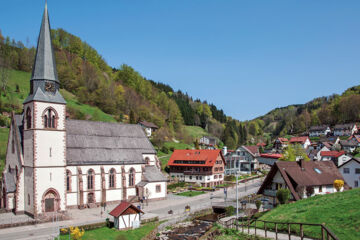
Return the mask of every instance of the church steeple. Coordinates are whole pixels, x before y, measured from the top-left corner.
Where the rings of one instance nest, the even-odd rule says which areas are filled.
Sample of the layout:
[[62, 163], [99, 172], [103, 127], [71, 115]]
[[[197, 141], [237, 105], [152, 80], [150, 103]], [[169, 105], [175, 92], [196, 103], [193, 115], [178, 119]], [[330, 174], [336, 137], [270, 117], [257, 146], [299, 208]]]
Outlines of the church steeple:
[[45, 7], [42, 20], [41, 27], [38, 39], [37, 48], [33, 69], [32, 74], [31, 80], [47, 80], [59, 82], [56, 69], [55, 57], [54, 54], [51, 39], [51, 31], [48, 12], [47, 3], [45, 3]]
[[48, 102], [61, 103], [66, 103], [65, 101], [59, 92], [60, 82], [59, 82], [56, 68], [56, 64], [54, 52], [51, 39], [51, 31], [49, 17], [48, 12], [47, 3], [46, 1], [39, 35], [37, 44], [37, 48], [33, 67], [32, 71], [32, 75], [30, 81], [30, 93], [28, 97], [24, 103], [26, 103], [35, 100]]

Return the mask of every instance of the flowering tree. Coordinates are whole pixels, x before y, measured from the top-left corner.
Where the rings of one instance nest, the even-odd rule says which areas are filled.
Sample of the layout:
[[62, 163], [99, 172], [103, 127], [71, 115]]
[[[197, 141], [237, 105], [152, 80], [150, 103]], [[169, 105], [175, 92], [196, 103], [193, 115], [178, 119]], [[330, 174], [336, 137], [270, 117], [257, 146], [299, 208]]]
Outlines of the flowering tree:
[[335, 188], [337, 191], [338, 193], [344, 185], [344, 181], [342, 180], [337, 179], [333, 182], [335, 183], [333, 184]]

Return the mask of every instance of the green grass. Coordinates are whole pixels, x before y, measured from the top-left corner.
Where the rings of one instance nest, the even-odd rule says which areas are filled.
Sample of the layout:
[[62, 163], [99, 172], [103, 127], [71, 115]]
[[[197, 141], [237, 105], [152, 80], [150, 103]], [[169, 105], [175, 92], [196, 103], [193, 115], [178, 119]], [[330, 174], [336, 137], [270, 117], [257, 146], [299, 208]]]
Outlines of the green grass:
[[9, 132], [9, 128], [0, 128], [0, 156], [1, 160], [0, 163], [0, 172], [2, 173], [4, 166], [5, 161], [4, 160], [6, 156], [6, 150], [8, 139]]
[[[137, 229], [124, 231], [120, 231], [113, 228], [112, 229], [105, 227], [100, 228], [93, 230], [86, 231], [82, 239], [85, 240], [99, 240], [97, 239], [106, 240], [114, 240], [118, 239], [125, 240], [140, 240], [150, 233], [153, 229], [158, 226], [159, 223], [155, 222], [153, 223], [149, 223], [145, 224], [139, 228]], [[69, 239], [69, 235], [61, 235], [60, 239], [65, 240]]]
[[204, 136], [206, 136], [210, 135], [209, 133], [202, 128], [197, 126], [185, 126], [185, 130], [191, 137], [199, 139], [200, 138]]
[[206, 193], [203, 191], [188, 191], [184, 192], [175, 194], [181, 196], [192, 197], [196, 196]]
[[[343, 192], [324, 195], [320, 195], [298, 201], [294, 203], [279, 206], [264, 215], [259, 219], [270, 221], [290, 222], [315, 223], [319, 224], [323, 223], [340, 239], [344, 239], [351, 240], [360, 239], [360, 188]], [[318, 238], [320, 237], [320, 227], [312, 227], [304, 226], [305, 234], [311, 237]], [[298, 231], [298, 225], [297, 228], [291, 228], [294, 230]]]
[[170, 142], [166, 142], [165, 141], [164, 146], [168, 148], [170, 152], [166, 153], [162, 152], [161, 149], [157, 151], [157, 154], [161, 163], [162, 168], [163, 172], [165, 168], [166, 167], [171, 156], [173, 152], [171, 151], [170, 150], [171, 148], [178, 149], [191, 149], [195, 146], [193, 145], [192, 145], [180, 142], [178, 143], [172, 141]]

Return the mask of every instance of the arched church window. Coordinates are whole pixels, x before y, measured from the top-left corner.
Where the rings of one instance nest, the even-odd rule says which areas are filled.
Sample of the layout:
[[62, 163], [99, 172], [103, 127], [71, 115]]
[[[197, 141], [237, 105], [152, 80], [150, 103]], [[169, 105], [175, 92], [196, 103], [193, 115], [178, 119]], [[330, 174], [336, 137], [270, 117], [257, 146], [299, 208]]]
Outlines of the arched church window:
[[129, 172], [129, 186], [134, 186], [135, 182], [135, 171], [132, 167]]
[[12, 171], [10, 164], [8, 167], [8, 172], [11, 173]]
[[29, 194], [27, 195], [28, 199], [28, 205], [30, 205], [30, 195]]
[[28, 106], [26, 113], [26, 125], [27, 129], [30, 129], [31, 127], [31, 123], [32, 119], [31, 114], [31, 110]]
[[150, 163], [150, 159], [151, 158], [147, 157], [145, 159], [146, 164], [149, 165]]
[[56, 112], [51, 108], [48, 108], [48, 109], [44, 111], [43, 118], [44, 128], [56, 128], [56, 124], [57, 116]]
[[115, 176], [116, 174], [115, 169], [112, 168], [109, 173], [109, 188], [114, 188], [115, 186]]
[[93, 189], [94, 187], [94, 172], [91, 168], [88, 172], [88, 177], [87, 181], [88, 179], [87, 183], [88, 189]]
[[14, 137], [13, 135], [11, 143], [12, 152], [14, 155], [15, 151], [15, 144]]
[[18, 179], [18, 169], [17, 165], [15, 169], [16, 171], [16, 179]]
[[72, 191], [71, 190], [71, 172], [68, 170], [67, 169], [66, 176], [66, 187], [68, 192]]

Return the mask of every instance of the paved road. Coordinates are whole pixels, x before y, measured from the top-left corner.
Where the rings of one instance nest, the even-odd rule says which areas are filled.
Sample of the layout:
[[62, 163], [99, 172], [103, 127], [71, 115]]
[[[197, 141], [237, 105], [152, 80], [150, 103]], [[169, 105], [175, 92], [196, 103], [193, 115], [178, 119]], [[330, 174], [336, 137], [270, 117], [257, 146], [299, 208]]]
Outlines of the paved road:
[[[52, 236], [57, 233], [60, 226], [72, 226], [81, 225], [98, 222], [109, 216], [105, 213], [100, 217], [100, 208], [96, 208], [94, 209], [87, 209], [81, 210], [75, 209], [69, 210], [73, 220], [71, 220], [53, 223], [46, 223], [42, 224], [18, 227], [14, 228], [0, 229], [0, 239], [14, 240], [23, 239], [53, 239]], [[149, 203], [149, 206], [144, 206], [144, 212], [149, 216], [158, 216], [160, 220], [167, 219], [173, 219], [184, 215], [184, 209], [186, 205], [190, 205], [191, 210], [197, 210], [209, 208], [217, 202], [223, 202], [224, 192], [221, 190], [212, 193], [208, 193], [189, 198], [170, 194], [169, 195], [168, 199]], [[255, 180], [247, 184], [245, 192], [245, 184], [239, 184], [239, 198], [256, 192], [260, 184], [260, 180]], [[236, 190], [235, 192], [235, 187], [228, 189], [228, 201], [235, 198]], [[110, 211], [115, 205], [111, 206], [108, 206], [106, 212]], [[173, 214], [168, 214], [168, 210], [173, 210]], [[213, 199], [209, 199], [211, 195]]]

